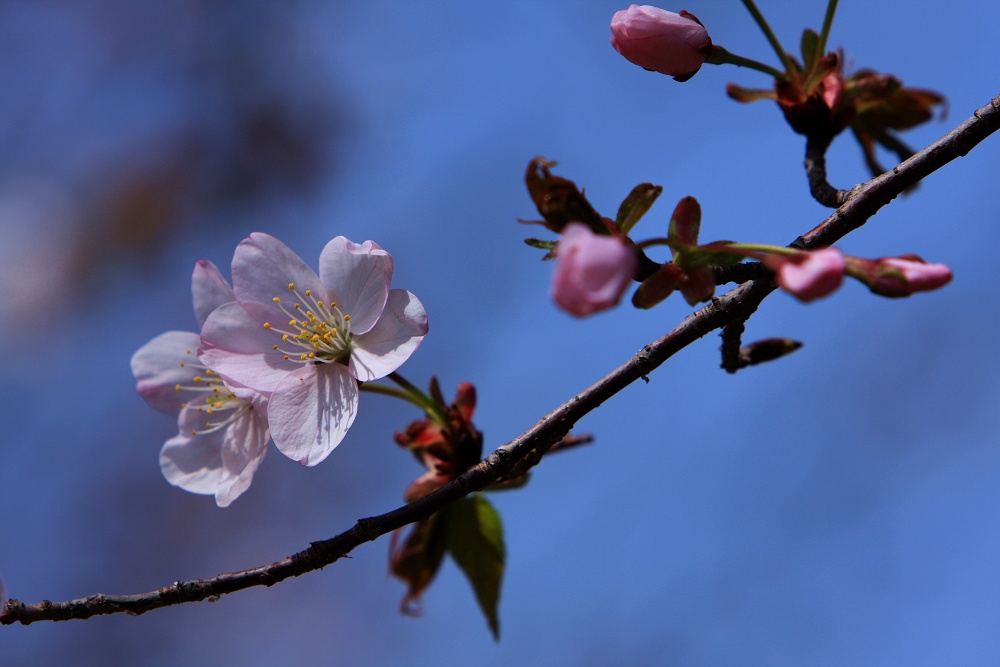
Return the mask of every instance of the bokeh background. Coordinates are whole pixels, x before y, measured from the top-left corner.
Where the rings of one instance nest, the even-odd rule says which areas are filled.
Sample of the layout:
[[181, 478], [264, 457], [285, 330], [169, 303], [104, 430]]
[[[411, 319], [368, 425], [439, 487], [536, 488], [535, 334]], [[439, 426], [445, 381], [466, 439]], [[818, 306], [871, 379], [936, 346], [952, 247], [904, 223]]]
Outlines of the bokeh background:
[[[204, 257], [227, 269], [234, 246], [252, 230], [275, 234], [313, 264], [329, 238], [375, 239], [396, 258], [394, 285], [417, 293], [430, 314], [431, 333], [402, 371], [418, 385], [437, 374], [449, 396], [458, 382], [472, 381], [480, 391], [476, 420], [491, 448], [506, 442], [691, 312], [679, 297], [648, 313], [626, 307], [578, 322], [549, 301], [550, 266], [520, 240], [544, 231], [514, 222], [536, 216], [521, 179], [529, 158], [546, 155], [608, 216], [636, 182], [661, 183], [665, 192], [635, 234], [662, 236], [676, 199], [693, 194], [703, 205], [702, 238], [787, 243], [828, 214], [807, 195], [802, 145], [772, 104], [738, 105], [723, 95], [726, 82], [766, 87], [763, 74], [709, 65], [685, 85], [628, 64], [608, 45], [610, 16], [626, 4], [606, 0], [484, 3], [444, 2], [9, 0], [0, 4], [0, 429], [0, 567], [9, 595], [27, 601], [134, 592], [277, 560], [395, 506], [420, 468], [391, 438], [418, 414], [404, 404], [366, 394], [351, 434], [324, 464], [307, 470], [271, 450], [247, 493], [227, 510], [167, 485], [157, 466], [158, 448], [176, 427], [135, 395], [128, 360], [138, 347], [164, 330], [194, 328], [188, 283], [194, 262]], [[952, 265], [956, 278], [948, 289], [903, 300], [878, 299], [856, 282], [808, 307], [775, 293], [748, 324], [746, 341], [778, 335], [805, 341], [805, 349], [779, 362], [728, 376], [719, 369], [716, 334], [700, 341], [578, 424], [596, 443], [545, 459], [526, 489], [492, 497], [504, 518], [509, 556], [501, 603], [502, 641], [494, 643], [460, 572], [448, 562], [424, 599], [421, 619], [399, 615], [404, 586], [387, 575], [387, 537], [324, 570], [274, 586], [147, 614], [0, 628], [0, 664], [147, 665], [688, 665], [999, 664], [1000, 651], [1000, 390], [994, 274], [1000, 239], [1000, 137], [994, 137], [887, 208], [841, 244], [847, 253], [875, 256], [912, 252]], [[906, 134], [908, 143], [923, 148], [1000, 92], [999, 4], [981, 1], [844, 2], [831, 32], [853, 68], [870, 67], [948, 95], [951, 116]], [[768, 45], [738, 2], [693, 0], [686, 4], [729, 51], [775, 63]], [[790, 50], [806, 26], [819, 28], [826, 3], [761, 0], [760, 6]], [[831, 181], [846, 188], [867, 178], [858, 147], [845, 135], [830, 152]]]

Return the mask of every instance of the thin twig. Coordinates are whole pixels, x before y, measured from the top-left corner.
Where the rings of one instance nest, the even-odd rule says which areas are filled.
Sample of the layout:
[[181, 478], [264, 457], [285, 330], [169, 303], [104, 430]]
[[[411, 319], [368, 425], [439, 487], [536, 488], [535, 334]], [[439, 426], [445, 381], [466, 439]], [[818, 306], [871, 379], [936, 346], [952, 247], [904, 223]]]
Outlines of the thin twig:
[[[519, 437], [495, 450], [486, 460], [438, 490], [414, 502], [380, 516], [359, 520], [352, 528], [328, 540], [312, 543], [308, 549], [268, 565], [233, 573], [224, 573], [208, 579], [179, 582], [148, 593], [132, 595], [98, 595], [57, 603], [46, 601], [30, 604], [9, 600], [0, 614], [0, 624], [27, 624], [35, 621], [81, 619], [103, 614], [120, 613], [138, 615], [157, 608], [188, 602], [217, 599], [221, 595], [256, 586], [267, 586], [330, 565], [358, 546], [405, 525], [419, 521], [455, 501], [498, 480], [521, 467], [520, 462], [537, 450], [545, 451], [562, 438], [578, 420], [631, 383], [646, 376], [675, 353], [715, 329], [746, 320], [776, 285], [769, 276], [742, 284], [685, 319], [673, 331], [639, 351], [630, 360], [546, 416]], [[860, 187], [844, 206], [807, 234], [796, 240], [798, 247], [809, 249], [829, 245], [865, 223], [874, 213], [913, 183], [969, 150], [1000, 127], [1000, 96], [948, 135], [895, 168]]]
[[838, 189], [832, 186], [827, 180], [826, 161], [825, 155], [831, 143], [830, 139], [810, 135], [807, 139], [805, 162], [805, 166], [811, 194], [820, 204], [832, 208], [839, 208], [851, 197], [851, 191]]

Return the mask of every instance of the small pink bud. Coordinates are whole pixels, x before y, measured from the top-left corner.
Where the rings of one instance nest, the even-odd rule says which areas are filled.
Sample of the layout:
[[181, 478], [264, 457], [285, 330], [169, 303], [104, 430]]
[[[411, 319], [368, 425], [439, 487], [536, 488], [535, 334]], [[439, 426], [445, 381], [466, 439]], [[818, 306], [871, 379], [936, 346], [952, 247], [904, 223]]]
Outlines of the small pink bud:
[[817, 251], [803, 252], [793, 256], [785, 256], [771, 255], [765, 262], [777, 275], [777, 282], [784, 289], [800, 300], [808, 302], [825, 296], [838, 289], [842, 282], [846, 263], [843, 253], [834, 248], [826, 248]]
[[713, 44], [704, 26], [686, 12], [678, 14], [647, 5], [631, 5], [628, 9], [616, 12], [610, 26], [612, 34], [611, 41], [613, 47], [629, 61], [646, 69], [672, 76], [679, 81], [685, 81], [694, 75], [705, 61], [705, 54]]
[[619, 236], [594, 234], [584, 223], [572, 222], [565, 226], [555, 249], [557, 257], [552, 289], [553, 299], [562, 309], [578, 317], [583, 317], [615, 306], [632, 279], [638, 266], [635, 251]]
[[916, 255], [906, 255], [901, 257], [880, 258], [875, 260], [869, 260], [858, 258], [850, 258], [851, 274], [867, 284], [874, 293], [889, 297], [905, 297], [917, 292], [935, 290], [949, 283], [953, 276], [950, 268], [943, 264], [925, 262]]

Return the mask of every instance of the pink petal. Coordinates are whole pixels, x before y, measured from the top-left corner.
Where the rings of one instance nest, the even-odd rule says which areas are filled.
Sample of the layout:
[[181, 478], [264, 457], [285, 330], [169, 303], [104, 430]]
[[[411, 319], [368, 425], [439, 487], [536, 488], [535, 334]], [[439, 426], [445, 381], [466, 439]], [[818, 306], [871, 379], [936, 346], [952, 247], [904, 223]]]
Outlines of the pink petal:
[[192, 277], [192, 295], [195, 312], [199, 328], [203, 325], [209, 314], [221, 305], [236, 300], [233, 290], [215, 265], [207, 260], [199, 260], [195, 265]]
[[[265, 233], [253, 233], [237, 246], [232, 265], [234, 291], [239, 301], [261, 303], [279, 313], [273, 302], [273, 298], [278, 297], [290, 304], [295, 298], [289, 289], [289, 284], [294, 284], [300, 294], [304, 294], [307, 289], [312, 291], [317, 299], [328, 299], [327, 291], [314, 271], [295, 253], [279, 240]], [[268, 320], [277, 316], [264, 315]]]
[[356, 381], [344, 365], [335, 364], [309, 364], [290, 374], [275, 388], [268, 405], [268, 417], [273, 439], [279, 450], [288, 457], [308, 466], [313, 466], [324, 460], [340, 442], [353, 422], [357, 412], [359, 390]]
[[339, 235], [329, 242], [320, 254], [319, 269], [322, 282], [334, 293], [337, 304], [343, 313], [351, 316], [351, 329], [354, 334], [364, 334], [374, 326], [385, 305], [393, 271], [393, 261], [390, 255], [373, 241], [366, 241], [362, 244], [356, 244]]
[[234, 302], [219, 307], [208, 317], [202, 330], [201, 347], [198, 352], [200, 358], [205, 365], [240, 384], [263, 393], [270, 393], [284, 376], [300, 367], [298, 363], [284, 360], [282, 352], [272, 349], [281, 339], [272, 331], [268, 331], [239, 304]]
[[174, 389], [177, 384], [190, 385], [194, 376], [202, 372], [191, 364], [200, 365], [196, 353], [200, 342], [197, 333], [170, 331], [157, 336], [137, 351], [131, 359], [131, 368], [137, 383], [137, 390], [150, 406], [171, 415], [178, 414], [185, 399], [183, 394]]
[[375, 326], [366, 334], [354, 338], [355, 347], [350, 358], [350, 370], [359, 381], [369, 381], [383, 377], [394, 371], [406, 361], [420, 343], [428, 330], [428, 318], [423, 306], [417, 298], [406, 290], [394, 289], [389, 292], [385, 309]]

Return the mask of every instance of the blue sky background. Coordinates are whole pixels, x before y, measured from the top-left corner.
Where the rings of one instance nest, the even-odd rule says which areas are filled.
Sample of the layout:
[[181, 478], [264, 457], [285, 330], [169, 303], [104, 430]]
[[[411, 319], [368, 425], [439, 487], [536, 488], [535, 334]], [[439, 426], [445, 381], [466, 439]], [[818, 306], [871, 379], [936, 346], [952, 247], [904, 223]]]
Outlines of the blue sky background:
[[[551, 267], [520, 240], [541, 230], [514, 223], [536, 215], [522, 182], [525, 165], [536, 154], [555, 159], [606, 216], [639, 181], [664, 185], [662, 198], [636, 229], [637, 237], [663, 235], [675, 201], [692, 194], [703, 204], [702, 239], [787, 243], [828, 215], [808, 194], [801, 164], [804, 145], [772, 104], [738, 105], [723, 94], [726, 82], [766, 87], [758, 72], [708, 66], [684, 85], [627, 63], [608, 44], [612, 2], [114, 2], [5, 2], [0, 7], [0, 274], [0, 425], [6, 437], [0, 452], [0, 567], [10, 596], [27, 601], [134, 592], [274, 561], [394, 507], [419, 469], [391, 438], [418, 414], [404, 405], [366, 393], [352, 432], [324, 464], [307, 470], [271, 450], [247, 493], [228, 509], [167, 485], [156, 464], [159, 448], [176, 426], [137, 397], [127, 361], [137, 348], [164, 330], [194, 328], [188, 281], [195, 260], [206, 258], [227, 269], [234, 247], [252, 230], [278, 235], [312, 265], [332, 236], [376, 240], [395, 257], [394, 285], [415, 292], [429, 311], [431, 332], [402, 372], [418, 385], [437, 374], [449, 395], [465, 380], [479, 389], [476, 421], [492, 450], [677, 324], [691, 309], [678, 297], [647, 313], [624, 307], [579, 322], [555, 309], [548, 296]], [[945, 290], [902, 300], [882, 300], [855, 283], [808, 307], [775, 293], [748, 323], [745, 341], [780, 335], [806, 342], [794, 356], [729, 377], [719, 369], [716, 334], [696, 343], [578, 424], [596, 444], [544, 460], [526, 490], [492, 497], [504, 519], [509, 556], [501, 603], [502, 641], [495, 645], [456, 566], [446, 562], [417, 620], [398, 615], [403, 586], [386, 574], [386, 537], [328, 568], [275, 586], [147, 614], [0, 628], [0, 664], [67, 664], [600, 665], [997, 664], [1000, 660], [1000, 466], [994, 253], [1000, 241], [997, 177], [1000, 137], [994, 137], [884, 210], [840, 245], [848, 253], [871, 257], [912, 252], [953, 266], [956, 280]], [[949, 97], [950, 116], [905, 134], [916, 149], [934, 141], [998, 93], [1000, 4], [985, 2], [844, 2], [830, 34], [852, 68], [874, 68]], [[728, 50], [774, 64], [767, 42], [738, 2], [694, 0], [686, 5]], [[824, 3], [760, 1], [760, 7], [788, 48], [823, 19]], [[845, 135], [830, 151], [831, 181], [846, 188], [867, 178], [858, 147]]]

